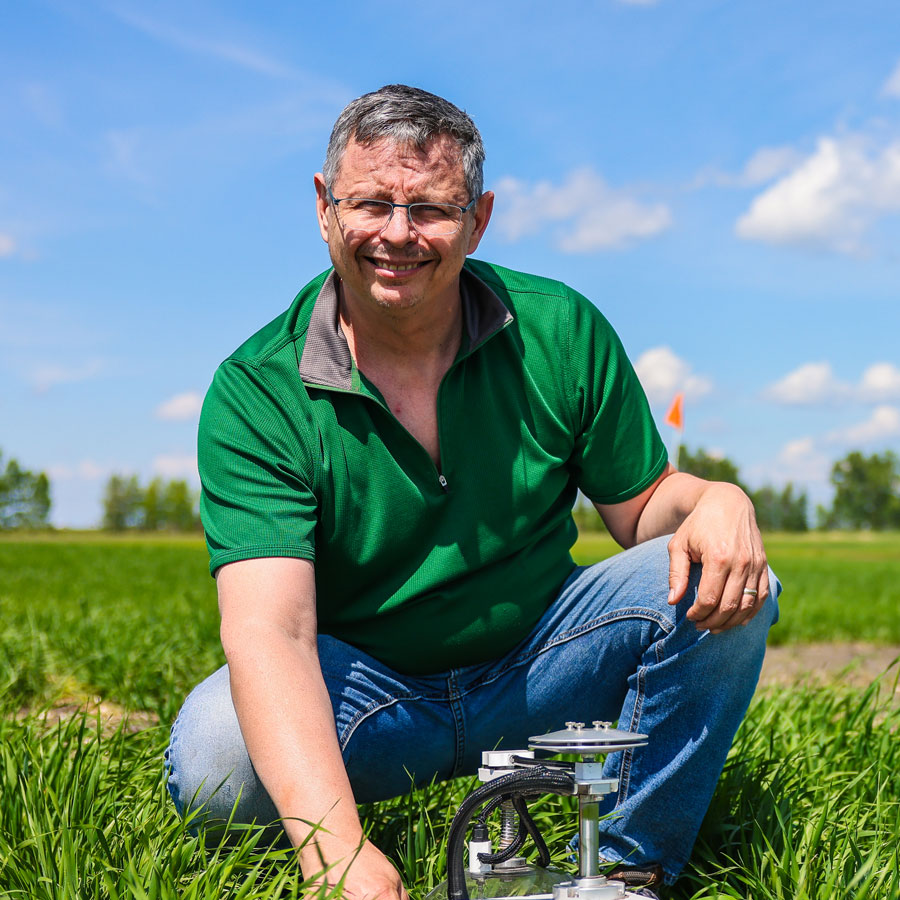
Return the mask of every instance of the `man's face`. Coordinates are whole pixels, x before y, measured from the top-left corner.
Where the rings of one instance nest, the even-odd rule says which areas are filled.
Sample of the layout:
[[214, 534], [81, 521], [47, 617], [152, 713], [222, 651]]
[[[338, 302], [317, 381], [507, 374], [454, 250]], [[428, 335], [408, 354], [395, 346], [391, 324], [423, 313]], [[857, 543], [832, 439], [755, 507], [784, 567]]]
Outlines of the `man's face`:
[[[316, 174], [317, 211], [322, 237], [328, 244], [333, 264], [351, 300], [373, 303], [385, 309], [401, 310], [431, 303], [454, 303], [458, 295], [458, 277], [466, 257], [476, 249], [489, 220], [494, 195], [487, 192], [467, 214], [454, 234], [424, 237], [411, 228], [405, 209], [396, 209], [388, 225], [379, 232], [359, 231], [342, 226], [330, 201], [322, 175]], [[351, 140], [345, 150], [333, 191], [335, 197], [362, 197], [402, 203], [426, 202], [449, 203], [463, 207], [469, 203], [457, 141], [441, 135], [421, 150], [385, 139], [366, 146]]]

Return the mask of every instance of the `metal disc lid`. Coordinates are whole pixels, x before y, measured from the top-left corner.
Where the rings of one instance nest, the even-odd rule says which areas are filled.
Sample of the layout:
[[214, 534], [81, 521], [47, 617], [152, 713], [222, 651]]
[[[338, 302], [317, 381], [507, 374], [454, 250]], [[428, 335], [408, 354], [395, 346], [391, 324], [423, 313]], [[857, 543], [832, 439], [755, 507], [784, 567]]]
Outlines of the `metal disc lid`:
[[567, 721], [565, 729], [543, 735], [529, 737], [529, 748], [559, 753], [572, 753], [589, 755], [607, 753], [647, 745], [648, 735], [612, 728], [610, 722], [594, 721], [591, 727], [585, 727], [584, 723]]

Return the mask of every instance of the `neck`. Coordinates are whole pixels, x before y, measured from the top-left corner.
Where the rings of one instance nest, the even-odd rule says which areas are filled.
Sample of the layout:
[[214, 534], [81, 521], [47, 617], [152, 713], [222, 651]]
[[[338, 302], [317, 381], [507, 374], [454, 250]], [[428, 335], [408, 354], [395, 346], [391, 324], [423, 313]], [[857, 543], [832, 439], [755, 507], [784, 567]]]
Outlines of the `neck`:
[[341, 328], [347, 340], [350, 351], [358, 366], [364, 371], [370, 366], [390, 365], [405, 369], [447, 365], [454, 359], [461, 343], [462, 329], [462, 304], [458, 287], [444, 303], [431, 305], [426, 311], [418, 307], [393, 310], [355, 302], [341, 284], [339, 291], [339, 311]]

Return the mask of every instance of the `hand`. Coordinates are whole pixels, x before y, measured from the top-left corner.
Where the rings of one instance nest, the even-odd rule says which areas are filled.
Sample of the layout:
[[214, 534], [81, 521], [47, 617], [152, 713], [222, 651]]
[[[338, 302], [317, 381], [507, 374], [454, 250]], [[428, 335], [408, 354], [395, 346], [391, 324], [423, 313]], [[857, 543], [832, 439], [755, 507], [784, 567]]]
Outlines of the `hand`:
[[703, 563], [702, 574], [695, 601], [687, 613], [698, 629], [719, 633], [740, 624], [747, 624], [762, 606], [769, 593], [768, 566], [752, 503], [741, 489], [731, 484], [712, 483], [704, 491], [691, 513], [687, 516], [670, 541], [669, 603], [674, 606], [683, 598], [688, 585], [689, 571], [691, 562]]
[[344, 877], [341, 896], [353, 900], [409, 900], [399, 874], [390, 861], [368, 839], [360, 847], [347, 844], [340, 849], [329, 837], [327, 851], [325, 847], [309, 844], [300, 851], [301, 868], [305, 875], [321, 871], [323, 864], [319, 851], [325, 858], [325, 863], [335, 863], [323, 876], [320, 884], [336, 885]]

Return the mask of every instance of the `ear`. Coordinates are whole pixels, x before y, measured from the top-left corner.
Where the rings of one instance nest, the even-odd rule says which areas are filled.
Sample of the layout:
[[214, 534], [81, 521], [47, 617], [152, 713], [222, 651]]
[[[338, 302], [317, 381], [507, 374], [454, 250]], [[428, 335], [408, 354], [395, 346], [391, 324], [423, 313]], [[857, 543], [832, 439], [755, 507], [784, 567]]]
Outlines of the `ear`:
[[321, 235], [324, 241], [328, 244], [329, 238], [329, 227], [330, 221], [329, 216], [333, 214], [324, 177], [321, 173], [316, 173], [314, 177], [314, 182], [316, 190], [316, 213]]
[[493, 208], [494, 200], [494, 195], [492, 191], [487, 191], [482, 194], [477, 203], [474, 212], [474, 218], [475, 222], [474, 227], [470, 235], [467, 250], [467, 255], [474, 253], [478, 246], [490, 220]]

